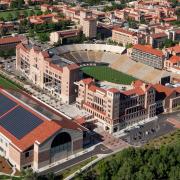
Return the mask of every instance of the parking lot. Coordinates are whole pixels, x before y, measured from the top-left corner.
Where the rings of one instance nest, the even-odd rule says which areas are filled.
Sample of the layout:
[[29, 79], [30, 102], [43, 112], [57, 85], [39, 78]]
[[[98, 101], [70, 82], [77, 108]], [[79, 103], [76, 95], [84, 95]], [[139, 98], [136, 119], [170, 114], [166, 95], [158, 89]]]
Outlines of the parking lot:
[[4, 69], [5, 70], [8, 72], [14, 72], [15, 70], [15, 57], [10, 57], [12, 58], [4, 59], [2, 58], [0, 59], [0, 63]]
[[132, 145], [139, 146], [146, 143], [150, 140], [160, 136], [168, 133], [174, 130], [175, 130], [175, 128], [172, 124], [165, 120], [158, 119], [153, 121], [152, 121], [142, 125], [137, 126], [139, 127], [133, 129], [129, 131], [126, 131], [126, 135], [120, 138], [123, 140]]

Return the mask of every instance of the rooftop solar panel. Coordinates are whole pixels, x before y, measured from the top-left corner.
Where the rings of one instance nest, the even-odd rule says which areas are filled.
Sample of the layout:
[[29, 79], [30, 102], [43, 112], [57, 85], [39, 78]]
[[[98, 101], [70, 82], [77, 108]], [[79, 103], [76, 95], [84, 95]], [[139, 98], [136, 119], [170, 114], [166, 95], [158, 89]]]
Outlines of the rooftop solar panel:
[[33, 114], [28, 111], [25, 109], [19, 106], [5, 116], [0, 119], [0, 125], [13, 135], [18, 139], [20, 139], [22, 138], [31, 131], [38, 126], [44, 121], [40, 119]]
[[0, 92], [0, 116], [1, 116], [5, 113], [11, 109], [15, 106], [16, 106], [16, 103], [8, 98], [2, 94]]

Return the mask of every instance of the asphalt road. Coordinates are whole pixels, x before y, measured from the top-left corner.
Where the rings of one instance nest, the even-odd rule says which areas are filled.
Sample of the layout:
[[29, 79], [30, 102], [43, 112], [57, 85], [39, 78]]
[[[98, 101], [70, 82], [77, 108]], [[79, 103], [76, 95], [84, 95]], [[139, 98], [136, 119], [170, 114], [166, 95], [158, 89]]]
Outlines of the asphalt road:
[[39, 175], [43, 175], [47, 174], [51, 172], [58, 173], [65, 169], [82, 161], [98, 154], [108, 154], [112, 152], [113, 151], [109, 149], [105, 146], [101, 144], [97, 146], [96, 145], [95, 149], [89, 152], [85, 153], [84, 154], [70, 160], [58, 165], [54, 167], [49, 168], [49, 169], [44, 171], [40, 173], [39, 174]]

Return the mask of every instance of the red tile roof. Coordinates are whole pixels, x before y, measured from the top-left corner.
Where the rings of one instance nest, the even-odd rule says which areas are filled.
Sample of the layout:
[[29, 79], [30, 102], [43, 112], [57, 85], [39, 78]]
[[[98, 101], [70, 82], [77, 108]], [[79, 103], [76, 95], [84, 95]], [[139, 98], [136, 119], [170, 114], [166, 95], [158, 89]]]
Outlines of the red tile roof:
[[124, 94], [128, 96], [135, 95], [140, 95], [138, 96], [145, 94], [145, 92], [139, 87], [136, 88], [122, 92]]
[[157, 34], [153, 34], [150, 36], [154, 39], [163, 38], [163, 37], [167, 37], [167, 34], [165, 33], [155, 33]]
[[6, 37], [4, 38], [0, 38], [0, 45], [14, 43], [20, 43], [21, 41], [19, 37]]
[[163, 21], [167, 22], [172, 21], [176, 21], [178, 19], [176, 18], [172, 18], [174, 17], [170, 18], [164, 18]]
[[152, 47], [144, 45], [137, 44], [133, 46], [133, 49], [136, 49], [146, 53], [152, 54], [160, 57], [163, 57], [163, 52], [161, 50], [153, 49]]
[[171, 95], [171, 94], [174, 90], [174, 88], [170, 88], [161, 84], [156, 84], [152, 86], [156, 89], [156, 91], [160, 92], [164, 92], [166, 95], [167, 96]]
[[126, 34], [132, 35], [132, 36], [136, 35], [136, 33], [122, 28], [116, 27], [114, 27], [113, 30], [114, 31], [120, 32]]
[[85, 118], [83, 117], [76, 117], [74, 121], [79, 124], [82, 125], [85, 123]]
[[93, 79], [91, 78], [87, 78], [82, 80], [84, 83], [85, 84], [89, 84], [93, 82]]
[[73, 29], [69, 30], [57, 31], [57, 33], [58, 33], [60, 37], [70, 37], [78, 35], [79, 32], [81, 32], [77, 29]]
[[137, 80], [132, 83], [134, 87], [139, 87], [143, 85], [143, 81], [139, 80]]
[[176, 87], [175, 90], [176, 92], [180, 93], [180, 87]]
[[173, 64], [176, 63], [180, 62], [180, 57], [178, 56], [173, 56], [168, 60], [171, 61]]
[[68, 8], [67, 11], [73, 12], [73, 13], [77, 11], [77, 10], [72, 8]]
[[50, 5], [46, 4], [42, 4], [41, 7], [46, 7], [46, 8], [50, 7]]
[[107, 90], [110, 92], [115, 93], [119, 93], [120, 91], [118, 89], [114, 88], [111, 88]]
[[14, 28], [14, 25], [11, 23], [5, 23], [7, 24], [3, 23], [1, 25], [0, 23], [0, 28], [8, 28], [6, 29]]
[[89, 91], [90, 90], [94, 92], [96, 92], [96, 90], [100, 91], [104, 93], [105, 93], [107, 92], [103, 89], [94, 85], [92, 85], [89, 87]]
[[41, 19], [47, 18], [51, 18], [55, 16], [54, 14], [42, 14], [44, 15], [34, 16]]
[[76, 64], [70, 64], [66, 67], [70, 70], [73, 70], [78, 68], [80, 67]]
[[170, 26], [164, 26], [160, 25], [154, 28], [164, 30], [166, 30], [170, 29]]
[[29, 17], [30, 22], [36, 24], [40, 24], [44, 23], [45, 20], [51, 18], [55, 17], [55, 15], [53, 14], [46, 14], [44, 15], [34, 16], [34, 15]]
[[176, 29], [178, 30], [175, 30], [176, 34], [180, 34], [180, 29]]
[[180, 45], [175, 45], [177, 46], [167, 48], [168, 50], [173, 51], [176, 53], [180, 53]]

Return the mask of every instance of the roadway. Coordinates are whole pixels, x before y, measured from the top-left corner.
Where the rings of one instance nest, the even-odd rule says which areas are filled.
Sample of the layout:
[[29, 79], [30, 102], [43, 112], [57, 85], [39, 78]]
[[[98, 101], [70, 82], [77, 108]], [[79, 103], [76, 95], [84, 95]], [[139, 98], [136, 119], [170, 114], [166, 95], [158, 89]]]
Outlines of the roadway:
[[39, 173], [39, 175], [44, 175], [52, 172], [54, 173], [58, 173], [68, 168], [69, 167], [70, 167], [83, 161], [87, 159], [97, 155], [100, 154], [109, 154], [113, 152], [113, 151], [102, 144], [97, 145], [94, 149], [95, 150], [90, 151], [79, 156], [69, 160], [63, 163], [56, 166], [50, 168], [46, 170]]

